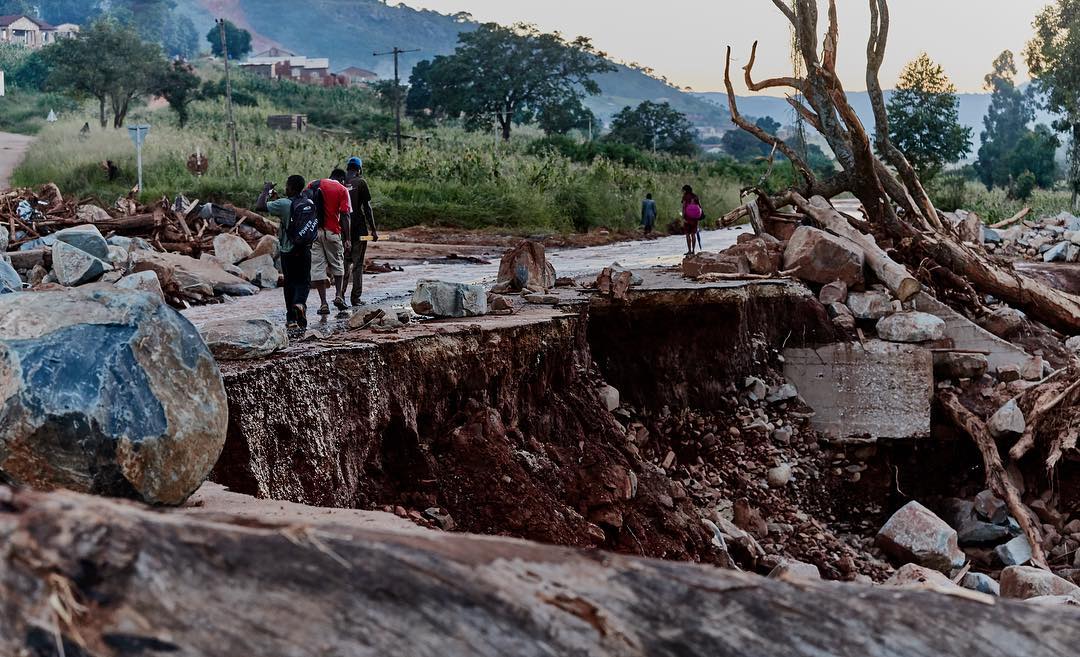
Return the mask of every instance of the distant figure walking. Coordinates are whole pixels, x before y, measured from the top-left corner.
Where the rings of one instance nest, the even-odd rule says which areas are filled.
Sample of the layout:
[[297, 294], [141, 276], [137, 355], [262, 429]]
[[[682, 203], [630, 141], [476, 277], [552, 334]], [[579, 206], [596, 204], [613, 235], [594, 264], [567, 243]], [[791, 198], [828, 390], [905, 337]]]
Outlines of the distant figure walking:
[[372, 196], [367, 182], [363, 175], [363, 161], [359, 156], [353, 156], [347, 162], [345, 184], [349, 191], [352, 209], [351, 222], [351, 250], [346, 252], [345, 265], [345, 276], [343, 282], [343, 293], [347, 291], [351, 281], [352, 287], [350, 302], [353, 307], [358, 306], [362, 304], [363, 278], [368, 241], [378, 241], [379, 238], [371, 204]]
[[[281, 269], [284, 277], [283, 291], [286, 310], [286, 328], [307, 328], [307, 300], [310, 288], [311, 258], [311, 243], [317, 235], [318, 218], [305, 217], [305, 212], [313, 217], [317, 211], [313, 202], [302, 197], [306, 182], [300, 175], [291, 175], [286, 181], [286, 197], [269, 200], [274, 190], [274, 183], [266, 183], [254, 206], [257, 211], [266, 212], [280, 220], [278, 236]], [[296, 224], [306, 220], [313, 224], [305, 234], [305, 226]]]
[[699, 198], [694, 192], [690, 185], [685, 185], [683, 189], [682, 212], [685, 224], [685, 234], [688, 251], [685, 255], [691, 255], [695, 253], [695, 244], [700, 250], [701, 241], [699, 225], [704, 213]]
[[652, 194], [648, 193], [642, 203], [641, 214], [641, 224], [645, 235], [651, 234], [657, 217], [657, 207]]

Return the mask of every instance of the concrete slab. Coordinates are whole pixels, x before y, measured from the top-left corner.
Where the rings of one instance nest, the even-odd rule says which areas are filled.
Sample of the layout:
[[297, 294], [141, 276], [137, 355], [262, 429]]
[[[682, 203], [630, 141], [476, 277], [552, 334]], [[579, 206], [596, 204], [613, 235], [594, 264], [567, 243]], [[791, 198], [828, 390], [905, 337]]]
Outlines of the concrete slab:
[[785, 349], [785, 378], [797, 386], [800, 396], [817, 413], [810, 423], [816, 430], [839, 441], [885, 438], [920, 438], [929, 436], [931, 405], [933, 390], [933, 360], [931, 351], [916, 346], [872, 340], [862, 343], [839, 343], [816, 348]]
[[1003, 367], [1018, 366], [1022, 372], [1035, 358], [1021, 348], [1001, 339], [975, 324], [959, 313], [925, 293], [920, 293], [913, 299], [917, 311], [933, 314], [946, 322], [945, 337], [953, 342], [953, 347], [958, 349], [988, 352], [989, 372], [994, 373]]

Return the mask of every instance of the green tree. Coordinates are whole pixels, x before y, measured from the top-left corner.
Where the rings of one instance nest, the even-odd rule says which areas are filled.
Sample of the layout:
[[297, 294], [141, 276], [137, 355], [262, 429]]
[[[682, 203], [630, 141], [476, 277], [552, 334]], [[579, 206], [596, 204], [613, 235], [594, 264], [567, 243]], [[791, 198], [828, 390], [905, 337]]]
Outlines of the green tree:
[[601, 127], [595, 114], [579, 100], [541, 107], [536, 116], [537, 123], [546, 135], [561, 134], [566, 134], [576, 129], [589, 134], [595, 135], [599, 134]]
[[[721, 145], [726, 153], [737, 160], [744, 162], [768, 156], [772, 148], [750, 133], [740, 129], [726, 131], [721, 139]], [[761, 117], [754, 123], [768, 133], [775, 135], [782, 126], [770, 117]]]
[[685, 115], [671, 107], [667, 102], [657, 103], [650, 101], [644, 101], [635, 108], [626, 107], [613, 117], [610, 133], [606, 136], [608, 140], [635, 146], [643, 150], [652, 149], [683, 155], [693, 155], [697, 153], [697, 146], [694, 140], [692, 125]]
[[1078, 209], [1080, 201], [1080, 0], [1056, 0], [1037, 15], [1034, 23], [1035, 37], [1026, 45], [1025, 56], [1036, 90], [1040, 92], [1047, 110], [1062, 117], [1053, 124], [1054, 130], [1070, 135], [1068, 180], [1072, 189], [1072, 207]]
[[[158, 45], [143, 42], [133, 30], [114, 21], [101, 19], [72, 39], [65, 39], [42, 50], [49, 69], [47, 87], [77, 97], [89, 97], [98, 101], [100, 123], [102, 127], [107, 126], [106, 104], [111, 111], [114, 129], [122, 127], [132, 101], [140, 96], [154, 91], [167, 63]], [[94, 66], [87, 66], [86, 62], [93, 62]]]
[[1055, 157], [1060, 141], [1050, 128], [1044, 125], [1037, 125], [1034, 130], [1026, 130], [1008, 154], [1007, 163], [1011, 178], [1016, 183], [1023, 174], [1027, 173], [1031, 174], [1036, 185], [1041, 188], [1050, 188], [1054, 183], [1057, 176]]
[[102, 12], [101, 3], [97, 1], [79, 0], [38, 0], [39, 14], [42, 19], [55, 25], [66, 23], [72, 23], [80, 25], [87, 25], [100, 16]]
[[38, 15], [35, 3], [28, 0], [0, 0], [0, 15], [24, 15], [32, 17], [37, 17]]
[[991, 92], [991, 102], [983, 121], [984, 127], [975, 168], [980, 180], [988, 190], [995, 186], [1008, 187], [1014, 173], [1009, 162], [1010, 155], [1024, 135], [1029, 132], [1027, 127], [1034, 117], [1034, 111], [1024, 94], [1015, 84], [1016, 69], [1013, 52], [1006, 50], [993, 61], [993, 69], [985, 78], [985, 89]]
[[432, 109], [450, 116], [462, 116], [468, 129], [483, 129], [490, 125], [493, 118], [499, 125], [504, 141], [510, 138], [512, 124], [546, 109], [577, 103], [587, 94], [599, 94], [600, 88], [591, 76], [614, 69], [592, 45], [589, 39], [581, 37], [568, 41], [558, 34], [543, 34], [533, 25], [519, 24], [509, 28], [490, 23], [459, 35], [459, 44], [453, 54], [435, 57], [427, 71], [426, 79], [430, 89]]
[[191, 65], [181, 61], [175, 61], [170, 65], [162, 70], [156, 84], [157, 90], [167, 101], [177, 116], [179, 125], [182, 128], [186, 126], [188, 118], [188, 105], [199, 97], [200, 80]]
[[946, 75], [943, 68], [931, 60], [927, 53], [922, 53], [902, 70], [895, 90], [887, 105], [890, 139], [906, 156], [920, 177], [928, 180], [936, 176], [947, 163], [955, 162], [970, 152], [972, 130], [962, 126], [959, 120], [959, 105], [955, 87]]
[[[236, 61], [241, 59], [251, 52], [251, 33], [235, 25], [230, 21], [224, 20], [228, 58]], [[216, 56], [222, 56], [222, 52], [219, 28], [216, 24], [207, 34], [206, 38], [211, 46], [211, 52]]]

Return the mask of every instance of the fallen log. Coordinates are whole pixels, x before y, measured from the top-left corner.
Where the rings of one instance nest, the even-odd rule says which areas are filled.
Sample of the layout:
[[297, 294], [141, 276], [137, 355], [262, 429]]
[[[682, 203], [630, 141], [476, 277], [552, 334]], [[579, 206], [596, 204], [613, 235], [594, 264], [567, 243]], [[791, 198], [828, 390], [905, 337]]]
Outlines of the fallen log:
[[[154, 212], [118, 217], [92, 222], [102, 233], [113, 231], [119, 234], [146, 232], [163, 227], [165, 223], [163, 211], [157, 208]], [[84, 225], [88, 222], [73, 217], [58, 219], [47, 219], [36, 222], [36, 226], [40, 229], [47, 229], [54, 231], [69, 227]]]
[[990, 228], [994, 229], [998, 229], [1007, 227], [1022, 220], [1030, 214], [1033, 209], [1029, 207], [1025, 207], [1012, 217], [991, 225]]
[[249, 210], [231, 205], [223, 206], [234, 211], [238, 218], [242, 219], [245, 223], [258, 231], [264, 235], [277, 235], [278, 231], [277, 226], [273, 224], [260, 214]]
[[966, 408], [953, 392], [945, 391], [938, 394], [937, 398], [940, 406], [956, 426], [966, 432], [976, 444], [983, 458], [986, 482], [989, 488], [996, 496], [1005, 501], [1012, 515], [1021, 527], [1030, 545], [1032, 554], [1031, 562], [1044, 569], [1049, 570], [1042, 546], [1042, 535], [1040, 522], [1031, 510], [1023, 503], [1019, 492], [1007, 474], [996, 443], [983, 422]]
[[851, 226], [846, 217], [839, 212], [823, 197], [815, 196], [808, 201], [800, 195], [791, 191], [787, 196], [793, 204], [828, 231], [853, 243], [863, 251], [867, 264], [877, 277], [900, 301], [905, 302], [921, 291], [922, 287], [918, 280], [912, 276], [904, 266], [891, 259], [877, 244], [873, 237], [857, 230]]
[[[0, 490], [0, 594], [0, 654], [60, 654], [111, 657], [157, 654], [190, 657], [255, 655], [506, 656], [592, 655], [596, 656], [697, 655], [912, 657], [1044, 656], [1073, 654], [1078, 634], [1074, 610], [994, 600], [965, 591], [955, 596], [907, 589], [804, 581], [792, 583], [697, 565], [572, 550], [509, 539], [403, 529], [386, 522], [306, 521], [290, 509], [245, 512], [243, 517], [160, 510], [67, 492], [43, 493]], [[993, 641], [982, 632], [958, 632], [956, 628], [993, 628]]]

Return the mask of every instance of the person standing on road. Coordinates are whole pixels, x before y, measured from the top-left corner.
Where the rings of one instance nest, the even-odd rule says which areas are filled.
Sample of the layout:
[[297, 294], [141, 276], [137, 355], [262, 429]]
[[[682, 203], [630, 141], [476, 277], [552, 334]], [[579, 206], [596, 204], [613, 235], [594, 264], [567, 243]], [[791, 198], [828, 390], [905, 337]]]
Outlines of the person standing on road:
[[330, 312], [327, 300], [327, 290], [331, 276], [334, 283], [335, 293], [334, 306], [343, 311], [348, 309], [343, 297], [344, 273], [344, 257], [350, 232], [349, 224], [351, 211], [349, 193], [343, 183], [345, 179], [345, 171], [336, 168], [328, 178], [313, 182], [308, 188], [321, 199], [315, 203], [321, 208], [323, 215], [323, 225], [311, 250], [311, 284], [318, 292], [321, 304], [318, 313], [327, 316]]
[[354, 156], [347, 161], [346, 170], [345, 185], [349, 192], [352, 209], [351, 222], [351, 250], [346, 252], [344, 289], [348, 290], [351, 278], [352, 287], [350, 302], [352, 306], [360, 306], [363, 290], [363, 278], [368, 241], [362, 238], [370, 236], [370, 241], [378, 241], [379, 237], [375, 223], [371, 203], [372, 197], [366, 180], [363, 176], [363, 163], [360, 157]]
[[657, 216], [657, 207], [655, 202], [651, 193], [647, 193], [645, 199], [642, 203], [641, 216], [642, 227], [646, 236], [652, 233]]
[[700, 230], [700, 222], [704, 214], [699, 198], [694, 192], [690, 185], [685, 185], [683, 189], [682, 208], [686, 240], [688, 250], [686, 255], [692, 255], [695, 251], [695, 243], [699, 248], [701, 243]]
[[289, 223], [292, 217], [293, 204], [303, 193], [306, 183], [302, 176], [292, 175], [286, 180], [286, 197], [268, 201], [274, 189], [274, 183], [267, 182], [256, 202], [255, 211], [265, 212], [280, 219], [278, 235], [281, 270], [284, 278], [283, 291], [286, 308], [286, 316], [287, 328], [307, 328], [306, 305], [310, 287], [311, 257], [311, 244], [294, 244], [289, 238]]

